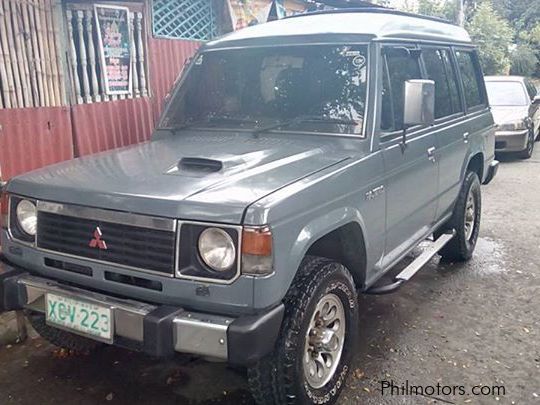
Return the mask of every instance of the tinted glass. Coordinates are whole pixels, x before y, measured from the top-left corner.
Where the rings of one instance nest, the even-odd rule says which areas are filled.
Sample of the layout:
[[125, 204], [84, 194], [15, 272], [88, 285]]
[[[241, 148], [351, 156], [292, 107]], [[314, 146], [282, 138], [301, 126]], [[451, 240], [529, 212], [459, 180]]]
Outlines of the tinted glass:
[[529, 95], [531, 99], [531, 100], [535, 98], [538, 93], [538, 91], [533, 83], [528, 80], [525, 81]]
[[490, 104], [493, 106], [525, 106], [529, 104], [530, 100], [521, 82], [501, 81], [486, 81], [486, 87]]
[[403, 129], [404, 99], [404, 85], [407, 80], [422, 79], [419, 61], [419, 53], [415, 51], [408, 52], [403, 48], [388, 48], [384, 50], [385, 75], [387, 76], [383, 80], [382, 109], [382, 113], [381, 129], [389, 131]]
[[447, 50], [426, 49], [422, 51], [427, 74], [429, 79], [435, 81], [435, 118], [440, 118], [448, 116], [461, 111], [461, 107], [456, 76]]
[[470, 108], [484, 104], [483, 93], [482, 95], [480, 80], [481, 80], [481, 76], [478, 65], [475, 60], [476, 59], [474, 53], [470, 51], [457, 51], [456, 55], [463, 82], [466, 104]]
[[[258, 48], [207, 52], [200, 55], [195, 61], [182, 86], [171, 101], [170, 106], [160, 125], [166, 127], [176, 127], [184, 125], [203, 126], [215, 125], [219, 122], [219, 127], [245, 128], [250, 129], [287, 122], [286, 129], [304, 131], [361, 134], [363, 126], [367, 83], [367, 47], [362, 45], [347, 46], [321, 45], [317, 46]], [[312, 117], [294, 121], [299, 117]], [[336, 119], [344, 121], [336, 124]]]

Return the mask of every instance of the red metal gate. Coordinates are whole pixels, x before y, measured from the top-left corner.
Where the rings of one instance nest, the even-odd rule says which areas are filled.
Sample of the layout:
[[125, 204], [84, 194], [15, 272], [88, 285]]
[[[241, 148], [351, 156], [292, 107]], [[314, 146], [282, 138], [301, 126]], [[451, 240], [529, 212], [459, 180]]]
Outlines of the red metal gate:
[[69, 107], [43, 107], [40, 108], [0, 109], [0, 170], [1, 178], [5, 180], [22, 173], [61, 161], [73, 158], [73, 148], [70, 113]]

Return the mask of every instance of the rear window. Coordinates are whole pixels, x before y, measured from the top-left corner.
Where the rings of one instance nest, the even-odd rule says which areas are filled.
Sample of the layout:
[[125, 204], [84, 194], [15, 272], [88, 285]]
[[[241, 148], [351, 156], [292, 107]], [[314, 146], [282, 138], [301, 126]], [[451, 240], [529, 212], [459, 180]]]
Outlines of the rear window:
[[466, 104], [469, 109], [480, 106], [485, 105], [485, 101], [484, 94], [482, 90], [482, 83], [483, 79], [476, 55], [473, 51], [466, 51], [460, 50], [456, 52], [457, 60], [463, 83]]
[[462, 111], [457, 78], [450, 58], [449, 51], [445, 49], [424, 49], [422, 53], [427, 73], [429, 79], [435, 81], [435, 118], [441, 118], [455, 114]]
[[488, 94], [489, 101], [492, 106], [526, 106], [529, 102], [527, 94], [521, 82], [501, 81], [486, 81], [486, 87]]

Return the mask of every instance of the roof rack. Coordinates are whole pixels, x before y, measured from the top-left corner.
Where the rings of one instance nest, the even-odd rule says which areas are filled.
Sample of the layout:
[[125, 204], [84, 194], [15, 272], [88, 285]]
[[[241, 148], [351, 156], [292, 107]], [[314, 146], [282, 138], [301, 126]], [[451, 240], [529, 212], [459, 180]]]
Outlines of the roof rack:
[[361, 7], [357, 8], [345, 8], [329, 10], [321, 10], [288, 16], [284, 19], [297, 18], [304, 17], [312, 15], [331, 14], [354, 13], [368, 13], [389, 14], [396, 15], [405, 16], [439, 22], [452, 25], [456, 25], [453, 22], [442, 18], [407, 12], [402, 11], [390, 8], [380, 7]]
[[339, 9], [344, 8], [366, 8], [364, 7], [373, 8], [384, 8], [384, 6], [378, 5], [366, 0], [316, 0], [316, 3], [332, 7], [335, 7]]

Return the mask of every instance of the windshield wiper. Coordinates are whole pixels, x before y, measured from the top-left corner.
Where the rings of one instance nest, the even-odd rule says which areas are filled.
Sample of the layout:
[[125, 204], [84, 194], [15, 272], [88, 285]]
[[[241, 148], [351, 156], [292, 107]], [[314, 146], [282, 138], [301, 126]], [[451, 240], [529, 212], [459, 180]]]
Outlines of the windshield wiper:
[[259, 122], [253, 119], [241, 118], [225, 116], [209, 116], [202, 120], [188, 121], [181, 125], [170, 127], [159, 128], [159, 129], [172, 131], [174, 132], [194, 127], [200, 125], [220, 123], [239, 123], [237, 124], [246, 123], [256, 124]]
[[349, 125], [357, 125], [358, 123], [356, 120], [343, 118], [322, 117], [320, 116], [305, 116], [303, 117], [299, 117], [298, 123], [299, 122], [316, 122], [336, 124]]
[[206, 122], [211, 123], [227, 122], [230, 123], [250, 123], [257, 124], [258, 122], [257, 120], [245, 118], [236, 117], [224, 116], [208, 116]]
[[358, 122], [352, 119], [338, 118], [326, 117], [314, 115], [305, 115], [301, 116], [295, 117], [289, 120], [281, 121], [264, 127], [256, 128], [252, 133], [256, 134], [279, 128], [299, 123], [306, 122], [314, 122], [334, 124], [349, 125], [358, 125]]

